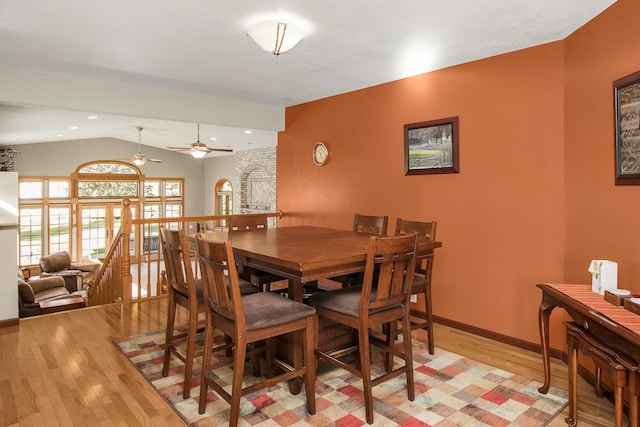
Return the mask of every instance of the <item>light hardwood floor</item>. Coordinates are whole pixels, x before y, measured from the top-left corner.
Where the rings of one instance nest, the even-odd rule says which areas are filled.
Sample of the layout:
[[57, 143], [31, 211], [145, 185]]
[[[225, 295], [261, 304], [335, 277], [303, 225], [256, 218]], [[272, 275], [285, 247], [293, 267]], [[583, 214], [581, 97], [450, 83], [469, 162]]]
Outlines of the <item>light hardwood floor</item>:
[[[160, 299], [127, 306], [118, 304], [84, 309], [24, 319], [16, 326], [0, 328], [0, 425], [7, 426], [181, 426], [183, 422], [122, 355], [111, 341], [115, 338], [162, 329], [166, 321], [166, 300]], [[436, 346], [538, 381], [542, 381], [542, 362], [539, 354], [479, 337], [440, 325], [435, 325]], [[579, 426], [613, 426], [613, 405], [605, 399], [596, 398], [592, 387], [580, 379], [579, 394]], [[567, 389], [567, 369], [563, 362], [552, 360], [552, 386]], [[567, 409], [553, 421], [552, 426], [564, 426]], [[186, 318], [181, 312], [178, 317], [186, 324]]]

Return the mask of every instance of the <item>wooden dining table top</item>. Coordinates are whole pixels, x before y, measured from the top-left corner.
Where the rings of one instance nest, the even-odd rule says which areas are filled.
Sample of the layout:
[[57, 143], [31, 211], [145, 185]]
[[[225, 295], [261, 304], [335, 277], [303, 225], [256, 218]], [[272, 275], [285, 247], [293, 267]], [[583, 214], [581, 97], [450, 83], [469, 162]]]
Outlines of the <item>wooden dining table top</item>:
[[[230, 236], [235, 256], [251, 266], [304, 282], [324, 277], [330, 277], [351, 272], [363, 271], [369, 245], [370, 235], [347, 230], [310, 226], [292, 226], [242, 232], [235, 232]], [[201, 234], [201, 238], [225, 242], [229, 237], [229, 233], [224, 231], [214, 231]], [[431, 250], [442, 246], [442, 242], [434, 241], [420, 245], [419, 250]]]

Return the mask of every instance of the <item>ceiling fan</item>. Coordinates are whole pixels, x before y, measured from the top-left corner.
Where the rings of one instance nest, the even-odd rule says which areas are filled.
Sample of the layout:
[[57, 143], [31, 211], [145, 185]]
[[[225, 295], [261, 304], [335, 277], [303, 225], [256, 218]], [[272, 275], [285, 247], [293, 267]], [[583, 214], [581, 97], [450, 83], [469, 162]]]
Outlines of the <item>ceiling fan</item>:
[[206, 144], [199, 142], [199, 122], [197, 126], [198, 137], [196, 142], [192, 143], [189, 147], [166, 147], [173, 151], [179, 151], [188, 152], [195, 158], [202, 158], [206, 156], [210, 152], [216, 151], [219, 152], [233, 152], [233, 149], [225, 149], [209, 148]]
[[137, 127], [136, 129], [138, 130], [139, 136], [139, 148], [138, 152], [131, 160], [135, 164], [138, 166], [142, 166], [143, 165], [147, 162], [161, 163], [162, 161], [163, 160], [149, 158], [145, 156], [141, 153], [141, 131], [145, 128], [141, 127]]

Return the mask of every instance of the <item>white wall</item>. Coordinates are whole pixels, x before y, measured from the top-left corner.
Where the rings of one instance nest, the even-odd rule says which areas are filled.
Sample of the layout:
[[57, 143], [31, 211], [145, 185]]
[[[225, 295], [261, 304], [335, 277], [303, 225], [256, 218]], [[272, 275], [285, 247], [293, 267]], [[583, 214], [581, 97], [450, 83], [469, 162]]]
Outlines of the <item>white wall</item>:
[[18, 247], [17, 235], [18, 229], [18, 174], [14, 172], [0, 172], [0, 208], [7, 213], [3, 217], [3, 222], [0, 226], [0, 320], [9, 320], [18, 318], [18, 289], [17, 285]]

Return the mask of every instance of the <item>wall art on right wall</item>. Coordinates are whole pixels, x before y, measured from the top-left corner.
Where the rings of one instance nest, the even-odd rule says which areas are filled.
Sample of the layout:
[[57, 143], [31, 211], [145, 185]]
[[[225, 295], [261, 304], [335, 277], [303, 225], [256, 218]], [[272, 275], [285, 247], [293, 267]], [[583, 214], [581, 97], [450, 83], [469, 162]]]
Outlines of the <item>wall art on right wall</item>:
[[615, 165], [616, 169], [615, 180], [615, 185], [640, 185], [640, 70], [630, 75], [614, 81], [615, 117]]

